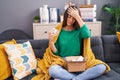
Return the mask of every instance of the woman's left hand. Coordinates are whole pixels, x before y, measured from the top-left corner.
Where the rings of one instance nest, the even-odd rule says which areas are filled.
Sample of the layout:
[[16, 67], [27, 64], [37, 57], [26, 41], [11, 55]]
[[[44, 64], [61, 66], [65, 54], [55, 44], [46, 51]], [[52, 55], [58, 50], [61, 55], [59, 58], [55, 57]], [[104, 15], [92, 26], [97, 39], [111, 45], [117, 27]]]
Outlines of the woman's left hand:
[[80, 17], [81, 19], [79, 12], [76, 8], [69, 7], [68, 12], [68, 14], [75, 18], [77, 21]]
[[78, 23], [80, 26], [80, 27], [84, 25], [85, 24], [82, 19], [79, 12], [76, 8], [69, 7], [68, 12], [68, 14], [75, 18], [75, 19]]

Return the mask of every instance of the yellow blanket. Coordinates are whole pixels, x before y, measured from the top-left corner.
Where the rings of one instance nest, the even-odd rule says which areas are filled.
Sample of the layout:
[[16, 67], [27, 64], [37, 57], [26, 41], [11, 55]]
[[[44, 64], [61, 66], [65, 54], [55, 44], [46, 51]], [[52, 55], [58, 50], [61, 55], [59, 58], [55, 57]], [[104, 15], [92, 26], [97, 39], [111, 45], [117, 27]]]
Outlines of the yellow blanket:
[[[65, 67], [66, 65], [63, 59], [58, 56], [54, 55], [51, 50], [50, 47], [50, 46], [46, 49], [46, 53], [45, 51], [43, 59], [38, 59], [38, 64], [37, 73], [39, 75], [37, 75], [31, 79], [34, 80], [49, 80], [50, 78], [50, 76], [48, 72], [49, 67], [55, 64], [58, 64]], [[95, 58], [95, 57], [90, 46], [90, 38], [86, 38], [88, 39], [84, 39], [84, 42], [83, 55], [87, 60], [86, 69], [87, 69], [94, 66], [98, 64], [102, 64], [101, 63], [106, 65], [106, 69], [105, 73], [108, 73], [106, 72], [110, 71], [110, 67], [105, 63], [100, 60], [96, 59]], [[59, 25], [55, 27], [58, 31], [59, 31], [57, 36], [54, 37], [54, 41], [55, 43], [58, 37], [62, 27], [62, 23], [59, 24]]]

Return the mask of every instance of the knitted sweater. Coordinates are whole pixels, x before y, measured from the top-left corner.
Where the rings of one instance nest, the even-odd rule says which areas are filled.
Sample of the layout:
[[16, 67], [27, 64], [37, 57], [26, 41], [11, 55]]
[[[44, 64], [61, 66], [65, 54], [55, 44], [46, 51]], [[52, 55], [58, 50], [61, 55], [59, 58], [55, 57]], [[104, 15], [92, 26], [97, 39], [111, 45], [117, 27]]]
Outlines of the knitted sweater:
[[54, 54], [59, 56], [61, 57], [74, 56], [78, 56], [82, 54], [80, 54], [81, 52], [82, 39], [87, 38], [88, 38], [92, 35], [91, 34], [86, 24], [85, 24], [78, 29], [76, 29], [69, 31], [62, 29], [56, 42], [55, 45], [57, 49], [57, 50]]

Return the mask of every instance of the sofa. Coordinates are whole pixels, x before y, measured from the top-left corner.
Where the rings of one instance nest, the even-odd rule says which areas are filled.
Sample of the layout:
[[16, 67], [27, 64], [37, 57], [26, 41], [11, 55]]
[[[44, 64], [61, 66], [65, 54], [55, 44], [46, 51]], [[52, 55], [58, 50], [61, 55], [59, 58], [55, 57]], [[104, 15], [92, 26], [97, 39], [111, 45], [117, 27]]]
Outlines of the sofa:
[[[93, 51], [95, 56], [96, 56], [96, 58], [106, 62], [111, 68], [111, 71], [106, 74], [103, 75], [95, 79], [92, 80], [120, 80], [120, 42], [119, 44], [118, 39], [116, 35], [102, 35], [104, 36], [99, 36], [91, 37], [91, 47]], [[48, 39], [37, 40], [27, 39], [30, 41], [35, 53], [36, 57], [38, 58], [42, 58], [46, 49], [48, 46]], [[23, 80], [31, 80], [32, 77], [36, 75], [36, 73], [34, 73], [22, 79]], [[21, 43], [26, 41], [28, 40], [17, 40], [17, 43]], [[11, 76], [10, 78], [6, 79], [9, 80], [13, 80]]]
[[[119, 44], [118, 39], [116, 35], [103, 35], [101, 36], [97, 36], [91, 37], [91, 47], [94, 54], [96, 58], [101, 60], [105, 62], [110, 66], [111, 70], [111, 71], [106, 74], [103, 75], [95, 79], [92, 80], [120, 80], [120, 42]], [[34, 40], [30, 38], [26, 39], [28, 38], [25, 38], [21, 39], [16, 39], [17, 43], [22, 43], [29, 40], [30, 41], [36, 57], [39, 58], [41, 58], [41, 60], [43, 56], [45, 51], [48, 46], [48, 39]], [[20, 80], [32, 80], [30, 79], [36, 75], [36, 73], [35, 73], [34, 73]], [[13, 80], [12, 76], [7, 79], [5, 80]], [[0, 43], [4, 42], [5, 40], [0, 39]], [[53, 78], [50, 79], [53, 80]], [[12, 38], [14, 38], [13, 36]]]

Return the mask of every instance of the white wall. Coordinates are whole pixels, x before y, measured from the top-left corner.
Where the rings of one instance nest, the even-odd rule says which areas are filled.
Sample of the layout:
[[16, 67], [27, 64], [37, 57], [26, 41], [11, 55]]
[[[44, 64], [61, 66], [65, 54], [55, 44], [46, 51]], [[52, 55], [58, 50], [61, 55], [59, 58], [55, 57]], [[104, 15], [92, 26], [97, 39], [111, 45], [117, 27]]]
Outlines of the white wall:
[[[55, 7], [60, 9], [61, 13], [65, 12], [64, 11], [64, 6], [66, 2], [70, 2], [77, 3], [77, 6], [81, 5], [79, 4], [83, 4], [85, 3], [84, 0], [0, 0], [0, 33], [4, 31], [4, 30], [11, 29], [18, 29], [22, 30], [28, 34], [28, 35], [33, 36], [32, 27], [33, 17], [36, 15], [38, 15], [38, 8], [45, 4], [49, 5], [49, 7]], [[102, 10], [102, 8], [104, 4], [109, 4], [107, 3], [114, 5], [115, 5], [115, 6], [120, 4], [120, 0], [91, 0], [92, 5], [93, 4], [97, 4], [97, 18], [98, 20], [103, 19], [109, 19], [109, 16], [105, 14]], [[106, 27], [102, 27], [102, 31], [103, 35], [106, 29]], [[104, 24], [103, 22], [103, 26], [107, 26]]]

